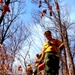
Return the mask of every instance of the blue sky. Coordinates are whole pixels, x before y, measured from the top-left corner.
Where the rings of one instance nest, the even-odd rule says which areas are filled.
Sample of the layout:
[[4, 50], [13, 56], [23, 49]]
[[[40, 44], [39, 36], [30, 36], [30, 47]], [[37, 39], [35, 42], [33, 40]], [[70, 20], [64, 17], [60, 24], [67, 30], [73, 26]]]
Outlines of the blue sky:
[[[40, 9], [38, 8], [38, 4], [36, 5], [31, 3], [30, 0], [27, 0], [26, 3], [27, 3], [26, 8], [27, 10], [24, 16], [25, 17], [27, 17], [23, 20], [26, 22], [30, 22], [31, 20], [31, 13], [33, 9]], [[74, 19], [75, 15], [74, 17], [75, 11], [75, 0], [63, 0], [66, 5], [67, 3], [68, 7], [69, 8], [71, 9], [71, 19]]]
[[37, 10], [38, 8], [38, 6], [36, 5], [31, 3], [30, 0], [26, 0], [26, 12], [24, 16], [25, 18], [25, 20], [24, 18], [25, 22], [30, 22], [32, 17], [31, 18], [31, 14], [32, 10], [36, 8]]
[[75, 0], [65, 0], [65, 3], [69, 5], [68, 9], [69, 7], [71, 10], [71, 19], [74, 20], [75, 20]]

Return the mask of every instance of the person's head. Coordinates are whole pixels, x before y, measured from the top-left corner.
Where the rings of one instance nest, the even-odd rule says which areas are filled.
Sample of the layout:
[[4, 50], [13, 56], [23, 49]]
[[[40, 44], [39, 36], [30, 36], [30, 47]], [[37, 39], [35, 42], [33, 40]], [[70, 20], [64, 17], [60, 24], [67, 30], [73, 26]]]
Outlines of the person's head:
[[39, 53], [38, 55], [37, 53], [36, 56], [39, 60], [40, 56]]
[[31, 66], [29, 63], [27, 66]]
[[49, 40], [53, 39], [52, 38], [52, 37], [51, 33], [52, 35], [51, 31], [47, 30], [46, 32], [45, 30], [44, 36]]
[[36, 57], [39, 57], [39, 54], [36, 54]]

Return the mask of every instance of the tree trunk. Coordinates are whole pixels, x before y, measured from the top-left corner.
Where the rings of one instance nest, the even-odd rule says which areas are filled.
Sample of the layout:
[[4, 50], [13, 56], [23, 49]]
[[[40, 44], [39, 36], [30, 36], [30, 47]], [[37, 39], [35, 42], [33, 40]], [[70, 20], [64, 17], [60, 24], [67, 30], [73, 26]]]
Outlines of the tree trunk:
[[70, 59], [68, 60], [69, 64], [66, 65], [68, 65], [69, 75], [74, 75], [75, 74], [74, 71], [74, 65], [73, 60], [70, 49], [69, 44], [67, 32], [66, 25], [63, 25], [62, 27], [60, 15], [60, 11], [58, 11], [58, 13], [59, 23], [58, 21], [60, 28], [60, 33], [62, 34], [61, 37], [62, 41], [63, 40], [66, 52], [67, 59]]
[[74, 68], [73, 59], [69, 48], [67, 44], [66, 39], [63, 40], [65, 40], [64, 43], [67, 56], [67, 58], [69, 61], [68, 67], [69, 73], [69, 75], [74, 75]]
[[64, 26], [65, 35], [64, 33], [63, 35], [63, 39], [66, 52], [68, 64], [66, 65], [68, 65], [69, 75], [75, 75], [74, 70], [74, 65], [72, 55], [70, 50], [68, 38], [66, 26]]

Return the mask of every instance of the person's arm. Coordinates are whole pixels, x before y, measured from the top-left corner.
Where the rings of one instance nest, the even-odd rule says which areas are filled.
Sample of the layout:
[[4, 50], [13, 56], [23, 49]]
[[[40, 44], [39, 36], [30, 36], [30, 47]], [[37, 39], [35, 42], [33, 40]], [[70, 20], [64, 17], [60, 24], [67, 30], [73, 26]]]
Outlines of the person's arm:
[[64, 43], [58, 40], [57, 39], [57, 44], [59, 48], [60, 51], [64, 49]]
[[64, 48], [64, 43], [62, 43], [59, 47], [60, 50], [63, 50]]

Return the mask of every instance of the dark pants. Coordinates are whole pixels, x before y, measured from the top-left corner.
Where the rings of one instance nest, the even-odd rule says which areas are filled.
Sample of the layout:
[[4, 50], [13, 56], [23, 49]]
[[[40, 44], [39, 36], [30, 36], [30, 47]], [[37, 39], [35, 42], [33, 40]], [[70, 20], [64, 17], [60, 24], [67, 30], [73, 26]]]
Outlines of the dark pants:
[[[38, 67], [35, 67], [34, 74], [35, 75], [37, 75], [39, 71]], [[40, 64], [38, 65], [42, 64], [42, 61], [37, 62]]]
[[38, 71], [38, 70], [37, 66], [34, 71], [34, 75], [37, 75]]
[[46, 74], [44, 75], [57, 75], [58, 74], [59, 64], [59, 58], [55, 55], [57, 54], [53, 53], [47, 52], [49, 53], [45, 53], [44, 61]]
[[31, 70], [30, 69], [27, 73], [27, 75], [32, 75], [33, 71]]

